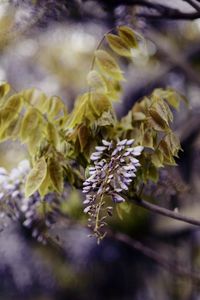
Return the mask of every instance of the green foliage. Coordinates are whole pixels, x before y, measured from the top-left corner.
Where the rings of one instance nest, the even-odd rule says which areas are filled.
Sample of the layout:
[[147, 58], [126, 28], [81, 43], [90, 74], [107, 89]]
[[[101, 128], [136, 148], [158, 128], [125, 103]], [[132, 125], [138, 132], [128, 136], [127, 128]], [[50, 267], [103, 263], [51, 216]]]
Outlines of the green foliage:
[[25, 196], [28, 197], [31, 195], [36, 191], [37, 191], [43, 182], [46, 176], [47, 170], [47, 165], [44, 157], [41, 157], [36, 163], [31, 171], [28, 176], [25, 188]]
[[[176, 165], [175, 159], [181, 149], [179, 140], [176, 136], [171, 127], [173, 119], [172, 109], [178, 109], [180, 101], [185, 98], [173, 89], [157, 89], [150, 95], [135, 103], [130, 112], [122, 120], [117, 120], [113, 107], [113, 101], [119, 100], [119, 96], [122, 90], [121, 83], [125, 78], [117, 60], [112, 51], [121, 56], [132, 58], [131, 50], [138, 47], [138, 35], [130, 27], [122, 26], [117, 28], [117, 34], [108, 33], [104, 36], [111, 51], [98, 48], [95, 52], [92, 67], [87, 77], [88, 91], [78, 97], [70, 114], [60, 97], [50, 97], [35, 89], [30, 89], [8, 96], [10, 92], [10, 87], [8, 83], [3, 83], [0, 87], [0, 141], [11, 139], [18, 139], [28, 147], [32, 163], [32, 169], [27, 179], [25, 190], [26, 197], [31, 196], [37, 189], [42, 197], [51, 191], [62, 193], [63, 187], [66, 182], [76, 187], [80, 188], [85, 178], [84, 171], [90, 164], [90, 156], [94, 151], [96, 145], [101, 144], [102, 139], [110, 140], [135, 139], [135, 146], [144, 146], [145, 150], [141, 154], [140, 162], [141, 166], [130, 188], [130, 192], [132, 196], [136, 194], [141, 183], [145, 183], [149, 180], [157, 182], [159, 175], [159, 168], [169, 165]], [[118, 210], [124, 210], [129, 211], [128, 206], [123, 204]], [[127, 191], [127, 198], [130, 196]]]

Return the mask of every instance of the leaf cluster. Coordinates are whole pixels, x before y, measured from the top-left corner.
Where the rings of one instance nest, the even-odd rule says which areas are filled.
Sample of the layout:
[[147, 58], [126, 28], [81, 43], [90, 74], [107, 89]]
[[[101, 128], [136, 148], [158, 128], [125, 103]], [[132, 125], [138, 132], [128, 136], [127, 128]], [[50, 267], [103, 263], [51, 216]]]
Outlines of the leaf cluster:
[[[113, 102], [118, 100], [122, 90], [121, 83], [124, 79], [124, 74], [119, 65], [116, 55], [128, 58], [132, 58], [132, 49], [137, 48], [140, 36], [127, 26], [119, 26], [116, 35], [110, 32], [105, 35], [94, 54], [91, 69], [87, 77], [88, 90], [77, 98], [73, 110], [69, 113], [63, 101], [58, 97], [49, 97], [40, 91], [33, 89], [25, 90], [10, 96], [10, 85], [4, 82], [0, 87], [0, 141], [19, 139], [21, 143], [26, 144], [31, 158], [32, 168], [27, 178], [25, 189], [25, 196], [28, 197], [38, 191], [42, 197], [52, 191], [62, 193], [64, 184], [68, 183], [79, 189], [87, 176], [90, 161], [90, 157], [97, 145], [101, 145], [102, 139], [118, 141], [122, 139], [134, 139], [135, 146], [142, 146], [144, 150], [140, 158], [140, 168], [126, 196], [136, 194], [142, 182], [146, 184], [148, 180], [158, 182], [159, 168], [169, 165], [176, 165], [175, 157], [178, 157], [178, 153], [181, 148], [179, 140], [172, 129], [173, 115], [173, 109], [178, 109], [181, 100], [185, 98], [173, 89], [156, 89], [151, 94], [138, 101], [124, 118], [118, 121], [113, 108]], [[107, 43], [108, 50], [100, 48], [103, 42]]]

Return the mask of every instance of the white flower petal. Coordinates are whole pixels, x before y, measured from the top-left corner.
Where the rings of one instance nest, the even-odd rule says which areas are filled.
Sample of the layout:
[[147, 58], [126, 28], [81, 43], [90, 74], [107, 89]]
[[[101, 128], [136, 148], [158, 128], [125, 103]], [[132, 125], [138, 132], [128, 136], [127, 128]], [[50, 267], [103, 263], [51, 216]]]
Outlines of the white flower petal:
[[123, 140], [118, 142], [117, 145], [118, 146], [122, 146], [126, 144], [127, 143], [127, 139], [125, 139]]

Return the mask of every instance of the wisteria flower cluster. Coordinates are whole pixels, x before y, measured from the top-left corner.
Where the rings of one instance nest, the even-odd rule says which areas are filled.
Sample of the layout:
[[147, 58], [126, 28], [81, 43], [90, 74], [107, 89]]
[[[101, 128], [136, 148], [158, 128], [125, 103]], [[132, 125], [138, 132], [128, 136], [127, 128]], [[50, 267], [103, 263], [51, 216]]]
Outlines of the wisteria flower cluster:
[[55, 223], [56, 218], [59, 214], [59, 209], [61, 201], [64, 199], [63, 195], [59, 196], [55, 193], [51, 193], [47, 194], [43, 200], [41, 198], [38, 192], [34, 193], [31, 197], [25, 199], [24, 192], [24, 187], [27, 176], [30, 170], [30, 165], [28, 160], [22, 160], [16, 168], [12, 169], [10, 173], [5, 170], [4, 168], [0, 168], [0, 217], [2, 230], [7, 224], [9, 219], [15, 221], [19, 221], [22, 225], [30, 230], [32, 234], [32, 236], [42, 243], [46, 242], [44, 233], [51, 225]]
[[133, 139], [125, 139], [117, 142], [102, 140], [102, 146], [97, 146], [96, 151], [91, 156], [91, 160], [95, 164], [89, 168], [89, 173], [90, 177], [86, 179], [83, 185], [83, 193], [87, 194], [84, 203], [86, 205], [84, 212], [89, 214], [88, 226], [92, 228], [98, 239], [103, 238], [102, 228], [106, 225], [105, 221], [106, 215], [102, 213], [106, 211], [108, 215], [112, 215], [112, 206], [107, 206], [105, 209], [106, 203], [106, 198], [110, 198], [115, 203], [120, 203], [126, 201], [122, 194], [123, 192], [128, 190], [129, 186], [136, 174], [137, 169], [140, 165], [139, 161], [136, 157], [140, 156], [143, 149], [142, 145], [133, 147], [134, 141]]

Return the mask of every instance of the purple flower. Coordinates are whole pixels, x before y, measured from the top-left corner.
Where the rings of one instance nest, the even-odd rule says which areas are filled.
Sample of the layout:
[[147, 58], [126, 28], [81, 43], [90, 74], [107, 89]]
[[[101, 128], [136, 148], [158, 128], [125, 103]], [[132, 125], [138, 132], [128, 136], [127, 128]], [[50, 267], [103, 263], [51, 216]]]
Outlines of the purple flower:
[[103, 146], [96, 146], [95, 151], [90, 158], [94, 165], [89, 168], [89, 178], [87, 178], [83, 184], [83, 191], [86, 195], [86, 199], [83, 203], [87, 205], [83, 212], [90, 214], [89, 227], [92, 227], [96, 236], [101, 240], [102, 234], [100, 228], [102, 228], [101, 224], [103, 212], [107, 211], [110, 216], [111, 213], [110, 206], [106, 208], [106, 198], [113, 199], [111, 200], [115, 203], [125, 202], [125, 199], [121, 193], [128, 190], [129, 186], [135, 177], [137, 169], [140, 165], [139, 160], [135, 157], [140, 155], [143, 150], [142, 146], [133, 147], [134, 139], [129, 140], [125, 139], [117, 142], [103, 140], [102, 142]]

